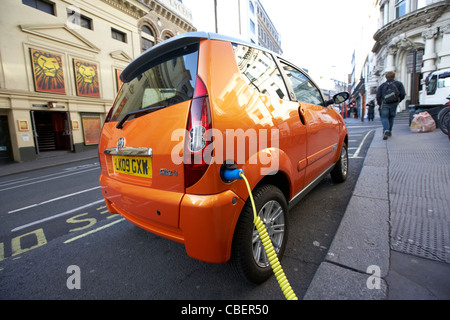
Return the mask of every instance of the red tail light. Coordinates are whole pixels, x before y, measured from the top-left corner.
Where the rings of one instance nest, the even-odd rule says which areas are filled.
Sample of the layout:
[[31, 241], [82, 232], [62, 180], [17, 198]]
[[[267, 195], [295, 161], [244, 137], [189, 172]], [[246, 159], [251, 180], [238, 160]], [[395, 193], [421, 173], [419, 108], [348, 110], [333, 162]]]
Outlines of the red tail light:
[[111, 121], [112, 115], [112, 114], [114, 107], [112, 106], [109, 111], [106, 118], [105, 119], [105, 123]]
[[203, 153], [205, 149], [211, 142], [211, 129], [212, 127], [208, 93], [206, 88], [201, 79], [197, 77], [194, 97], [191, 104], [187, 127], [187, 136], [185, 140], [185, 150], [184, 154], [185, 172], [185, 188], [189, 187], [196, 183], [203, 175], [206, 171], [209, 165], [206, 161]]

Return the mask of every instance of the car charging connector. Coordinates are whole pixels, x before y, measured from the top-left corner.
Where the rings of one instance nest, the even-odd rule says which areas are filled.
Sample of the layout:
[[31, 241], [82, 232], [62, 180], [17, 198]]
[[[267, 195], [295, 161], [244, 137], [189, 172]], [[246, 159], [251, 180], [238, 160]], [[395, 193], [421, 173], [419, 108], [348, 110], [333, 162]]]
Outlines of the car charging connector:
[[221, 175], [223, 180], [229, 182], [240, 179], [244, 180], [247, 187], [252, 206], [254, 218], [253, 222], [258, 232], [273, 271], [283, 293], [287, 300], [298, 300], [286, 277], [276, 253], [269, 235], [264, 224], [258, 215], [249, 183], [245, 176], [243, 169], [232, 168], [228, 167], [221, 170]]

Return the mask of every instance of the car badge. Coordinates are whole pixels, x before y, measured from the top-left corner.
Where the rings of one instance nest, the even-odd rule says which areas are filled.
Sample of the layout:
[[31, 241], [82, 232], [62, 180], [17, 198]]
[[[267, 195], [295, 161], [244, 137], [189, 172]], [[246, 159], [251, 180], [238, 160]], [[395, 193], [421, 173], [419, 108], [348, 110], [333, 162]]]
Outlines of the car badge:
[[121, 137], [120, 139], [119, 137], [117, 144], [117, 148], [116, 146], [117, 151], [119, 151], [123, 148], [125, 147], [125, 142], [126, 144], [125, 138]]

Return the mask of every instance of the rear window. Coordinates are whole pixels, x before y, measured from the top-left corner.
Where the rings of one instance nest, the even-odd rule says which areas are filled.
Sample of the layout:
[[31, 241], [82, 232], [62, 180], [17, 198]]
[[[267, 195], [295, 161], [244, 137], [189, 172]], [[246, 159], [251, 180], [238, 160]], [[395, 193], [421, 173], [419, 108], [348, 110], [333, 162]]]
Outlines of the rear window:
[[107, 121], [118, 121], [128, 114], [127, 121], [139, 116], [192, 99], [194, 94], [198, 62], [198, 47], [194, 50], [185, 51], [180, 50], [179, 54], [169, 53], [167, 60], [159, 61], [148, 69], [130, 81], [123, 85], [117, 97], [112, 109], [111, 118]]

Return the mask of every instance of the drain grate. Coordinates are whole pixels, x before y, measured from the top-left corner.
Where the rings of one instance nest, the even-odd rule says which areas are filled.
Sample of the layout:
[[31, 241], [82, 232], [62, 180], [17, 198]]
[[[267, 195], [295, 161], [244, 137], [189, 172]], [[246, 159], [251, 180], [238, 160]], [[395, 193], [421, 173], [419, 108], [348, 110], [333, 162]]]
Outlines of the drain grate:
[[448, 165], [450, 157], [450, 152], [449, 148], [442, 150], [426, 150], [422, 144], [421, 149], [410, 151], [389, 150], [389, 176], [391, 224], [391, 248], [397, 251], [433, 260], [450, 263], [450, 169]]
[[424, 219], [418, 217], [403, 215], [394, 215], [391, 216], [393, 229], [391, 231], [391, 245], [393, 250], [402, 252], [433, 260], [450, 263], [450, 244], [448, 243], [449, 235], [449, 222], [443, 222], [442, 220]]

